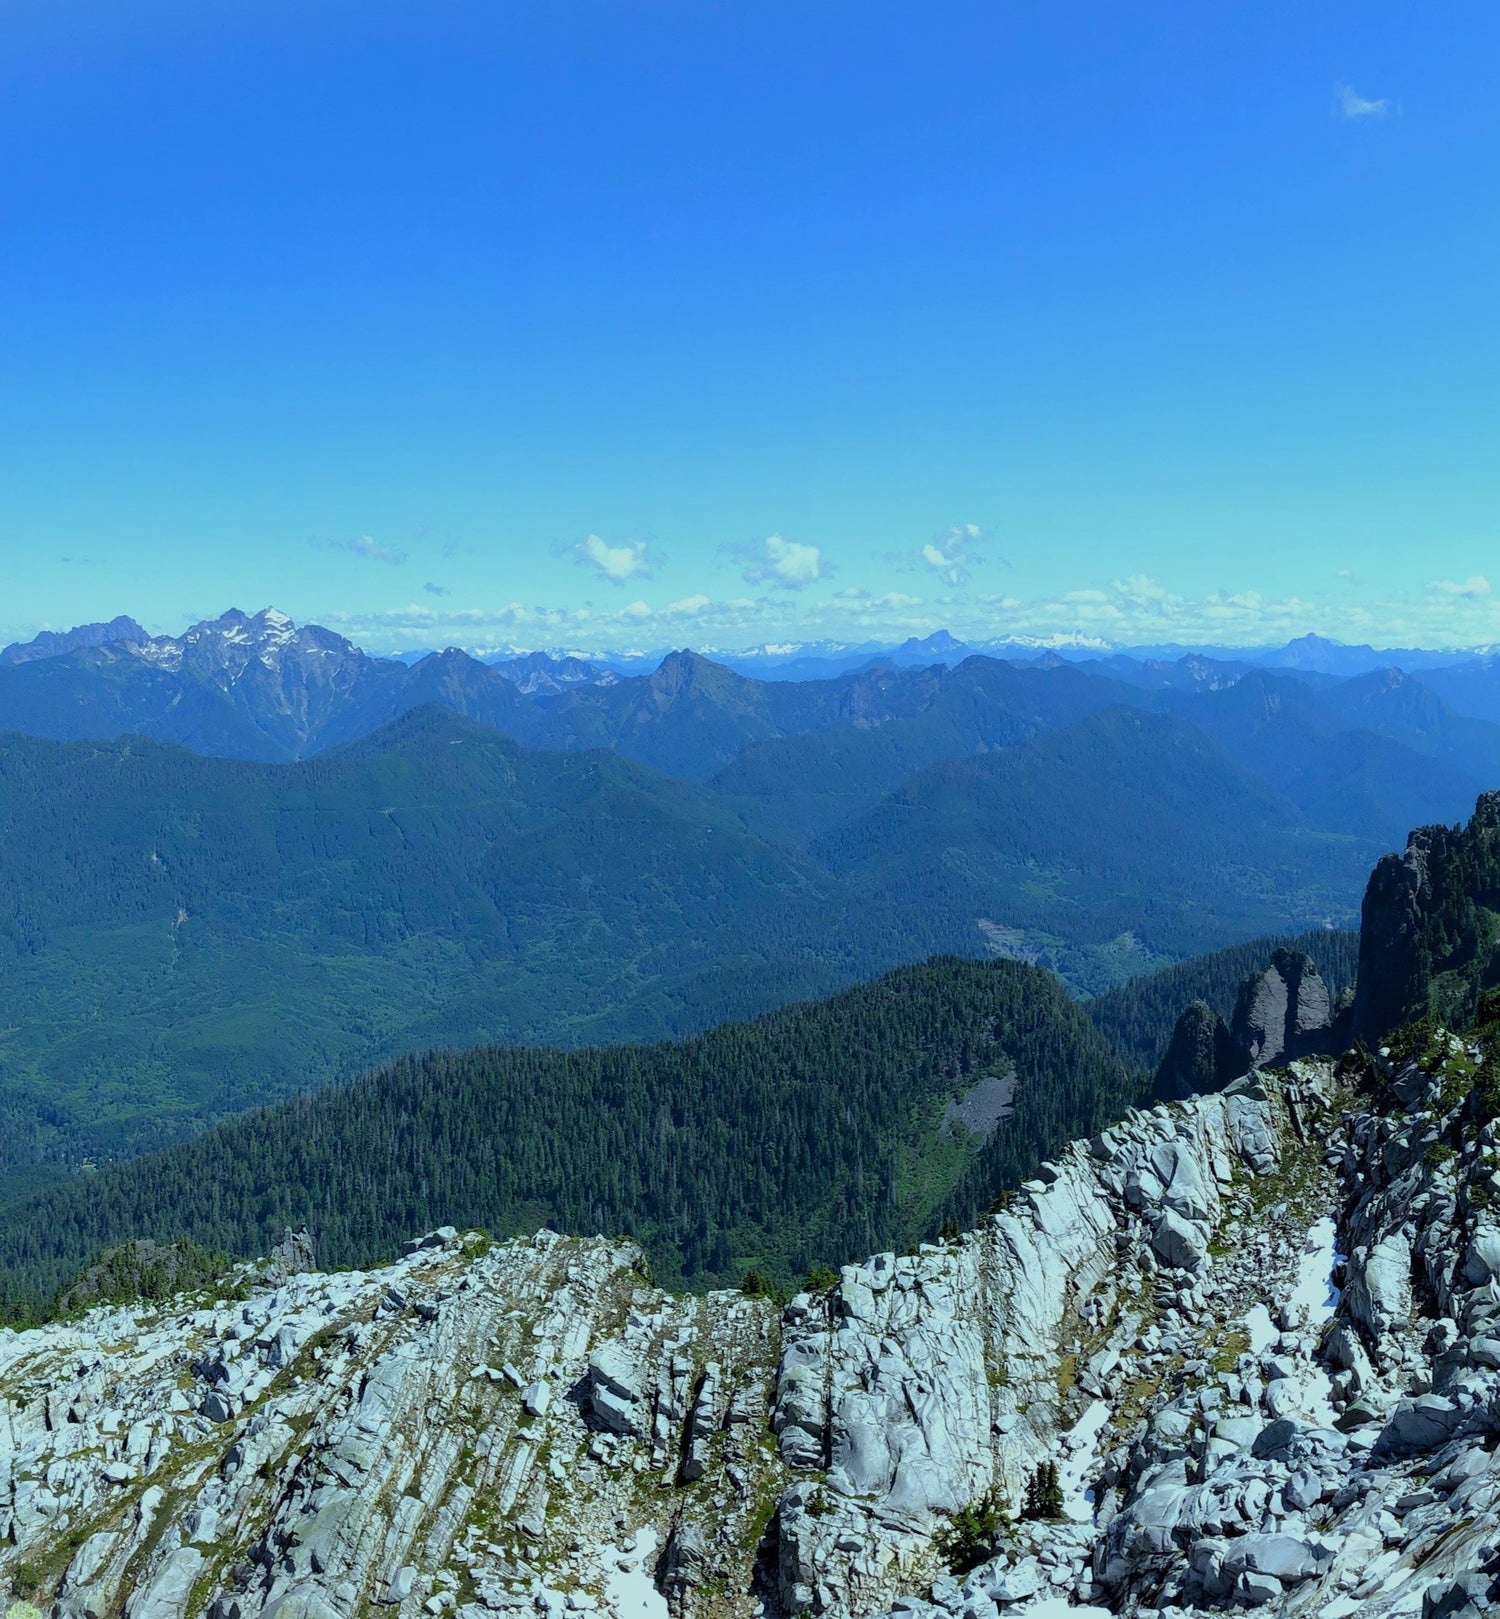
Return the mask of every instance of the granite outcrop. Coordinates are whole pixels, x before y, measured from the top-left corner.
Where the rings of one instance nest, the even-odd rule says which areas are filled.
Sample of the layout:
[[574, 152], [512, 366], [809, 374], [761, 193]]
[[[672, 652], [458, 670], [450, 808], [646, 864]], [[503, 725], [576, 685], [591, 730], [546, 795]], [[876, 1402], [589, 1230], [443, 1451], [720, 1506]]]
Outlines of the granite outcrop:
[[[970, 1619], [1041, 1613], [1182, 1615], [1248, 1609], [1301, 1616], [1491, 1613], [1500, 1556], [1500, 1144], [1464, 1090], [1481, 1054], [1456, 1037], [1431, 1061], [1375, 1057], [1366, 1071], [1316, 1058], [1246, 1074], [1217, 1093], [1140, 1111], [1058, 1155], [965, 1236], [844, 1267], [833, 1286], [783, 1303], [736, 1291], [677, 1297], [654, 1286], [634, 1242], [540, 1234], [506, 1243], [443, 1228], [381, 1270], [324, 1274], [285, 1262], [240, 1269], [229, 1288], [0, 1334], [0, 1574], [18, 1602], [59, 1619], [326, 1619], [505, 1614]], [[1043, 1516], [1018, 1515], [1049, 1466], [1057, 1495]]]

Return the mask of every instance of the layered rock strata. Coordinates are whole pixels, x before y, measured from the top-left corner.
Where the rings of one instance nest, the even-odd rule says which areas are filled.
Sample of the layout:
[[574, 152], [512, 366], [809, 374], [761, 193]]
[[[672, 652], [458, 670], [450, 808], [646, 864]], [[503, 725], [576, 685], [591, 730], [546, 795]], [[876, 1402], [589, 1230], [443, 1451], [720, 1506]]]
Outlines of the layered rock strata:
[[[501, 1245], [443, 1230], [378, 1272], [242, 1276], [236, 1296], [116, 1310], [0, 1338], [0, 1578], [56, 1619], [217, 1619], [504, 1614], [939, 1616], [991, 1619], [1061, 1602], [1131, 1615], [1246, 1608], [1325, 1615], [1487, 1611], [1500, 1505], [1500, 1232], [1489, 1199], [1500, 1187], [1494, 1128], [1458, 1132], [1453, 1075], [1391, 1072], [1379, 1099], [1349, 1111], [1329, 1063], [1308, 1062], [1130, 1118], [1064, 1153], [962, 1240], [846, 1267], [833, 1290], [774, 1305], [739, 1293], [677, 1298], [650, 1285], [633, 1243], [540, 1236]], [[1040, 1463], [1057, 1463], [1063, 1517], [1016, 1524], [959, 1577], [951, 1573], [954, 1515], [996, 1491], [1018, 1508]]]

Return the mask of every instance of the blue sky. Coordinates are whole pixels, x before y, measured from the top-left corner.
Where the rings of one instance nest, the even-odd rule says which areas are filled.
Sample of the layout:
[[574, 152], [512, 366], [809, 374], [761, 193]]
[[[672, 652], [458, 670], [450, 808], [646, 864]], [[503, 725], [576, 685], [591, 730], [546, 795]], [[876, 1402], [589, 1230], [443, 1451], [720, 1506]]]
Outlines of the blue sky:
[[376, 645], [738, 645], [827, 635], [887, 639], [947, 624], [959, 633], [1254, 642], [1312, 630], [1385, 644], [1500, 641], [1500, 209], [1500, 121], [1490, 71], [1500, 51], [1500, 12], [1491, 3], [979, 4], [708, 3], [272, 0], [8, 0], [0, 20], [0, 637], [127, 611], [158, 630], [267, 601]]

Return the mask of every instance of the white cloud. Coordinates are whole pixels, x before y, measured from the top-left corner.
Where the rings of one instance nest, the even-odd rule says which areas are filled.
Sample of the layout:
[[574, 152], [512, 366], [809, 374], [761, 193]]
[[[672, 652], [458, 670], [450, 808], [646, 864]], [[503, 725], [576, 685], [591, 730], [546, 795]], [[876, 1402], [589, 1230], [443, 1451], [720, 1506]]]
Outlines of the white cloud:
[[1326, 576], [1322, 588], [1303, 596], [1248, 589], [1189, 595], [1158, 578], [1138, 574], [1101, 583], [1080, 577], [1075, 588], [1035, 597], [996, 593], [929, 596], [855, 586], [791, 595], [771, 576], [761, 590], [724, 599], [697, 592], [658, 604], [645, 597], [619, 598], [606, 609], [584, 603], [550, 606], [513, 601], [478, 607], [430, 598], [386, 611], [322, 614], [310, 603], [298, 618], [329, 625], [374, 650], [455, 642], [475, 649], [510, 644], [602, 650], [662, 648], [690, 643], [711, 654], [763, 643], [792, 643], [820, 639], [896, 642], [943, 627], [972, 644], [1021, 637], [1040, 644], [1204, 644], [1230, 647], [1278, 644], [1312, 631], [1346, 643], [1368, 642], [1377, 646], [1475, 647], [1500, 642], [1500, 586], [1478, 575], [1441, 578], [1414, 590], [1378, 592], [1352, 581]]
[[395, 566], [404, 565], [408, 560], [405, 552], [396, 547], [380, 544], [367, 534], [351, 538], [326, 542], [315, 540], [310, 542], [315, 548], [332, 551], [341, 551], [368, 560]]
[[1386, 98], [1370, 99], [1360, 97], [1348, 83], [1338, 82], [1334, 89], [1334, 109], [1336, 116], [1348, 121], [1385, 118], [1390, 110], [1390, 104]]
[[1438, 595], [1469, 600], [1479, 600], [1489, 595], [1492, 587], [1486, 577], [1476, 574], [1461, 583], [1445, 579], [1434, 581], [1429, 588]]
[[573, 548], [581, 565], [594, 568], [604, 577], [613, 583], [622, 584], [633, 578], [651, 578], [652, 564], [644, 542], [628, 542], [624, 545], [612, 546], [596, 534], [590, 534]]
[[778, 533], [767, 537], [743, 571], [742, 577], [750, 584], [769, 583], [785, 589], [796, 591], [827, 576], [830, 570], [824, 562], [819, 547], [791, 540]]
[[971, 577], [972, 569], [984, 560], [977, 551], [983, 537], [981, 527], [973, 522], [951, 526], [947, 531], [921, 546], [916, 559], [923, 565], [937, 571], [951, 585], [963, 584]]

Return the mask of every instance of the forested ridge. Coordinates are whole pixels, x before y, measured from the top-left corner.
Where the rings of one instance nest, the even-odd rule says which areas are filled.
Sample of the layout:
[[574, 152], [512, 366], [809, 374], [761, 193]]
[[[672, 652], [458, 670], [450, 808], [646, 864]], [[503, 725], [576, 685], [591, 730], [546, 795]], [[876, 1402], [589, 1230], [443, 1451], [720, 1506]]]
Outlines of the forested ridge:
[[[932, 1236], [945, 1216], [967, 1222], [1065, 1142], [1120, 1114], [1141, 1092], [1144, 1075], [1123, 1063], [1054, 976], [1027, 964], [940, 957], [817, 1002], [794, 1005], [684, 1041], [564, 1050], [496, 1046], [407, 1057], [346, 1085], [240, 1117], [171, 1150], [99, 1170], [0, 1211], [0, 1259], [12, 1313], [30, 1311], [102, 1248], [127, 1237], [186, 1238], [246, 1256], [267, 1251], [286, 1225], [310, 1224], [322, 1264], [363, 1264], [390, 1257], [408, 1237], [442, 1223], [481, 1226], [502, 1237], [547, 1223], [568, 1231], [632, 1234], [643, 1241], [660, 1278], [694, 1287], [736, 1281], [748, 1267], [791, 1281], [808, 1269]], [[944, 1107], [984, 1077], [1015, 1074], [1014, 1111], [987, 1140], [943, 1124]]]
[[867, 811], [814, 839], [810, 848], [831, 870], [865, 891], [894, 902], [963, 903], [1001, 922], [1098, 946], [1130, 929], [1166, 955], [1184, 956], [1212, 948], [1237, 932], [1265, 932], [1288, 921], [1305, 926], [1331, 914], [1352, 922], [1351, 895], [1357, 893], [1379, 847], [1307, 826], [1290, 804], [1235, 763], [1224, 750], [1191, 725], [1174, 718], [1116, 706], [1019, 746], [932, 765]]
[[501, 1039], [570, 1043], [680, 1033], [837, 987], [976, 936], [972, 924], [927, 907], [898, 910], [854, 894], [805, 856], [754, 837], [702, 788], [662, 777], [607, 752], [536, 753], [442, 708], [408, 714], [376, 736], [298, 764], [273, 766], [210, 758], [137, 738], [63, 744], [10, 735], [0, 741], [0, 1173], [24, 1176], [152, 1148], [221, 1117], [415, 1048]]

